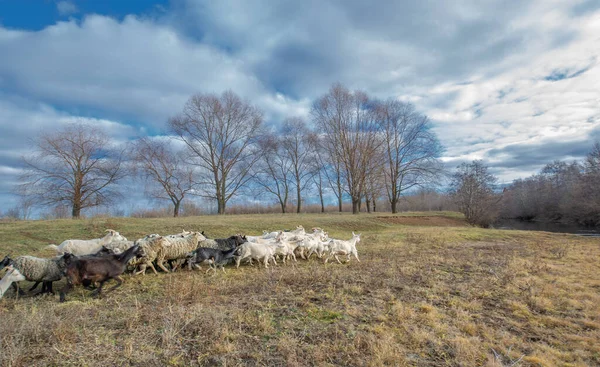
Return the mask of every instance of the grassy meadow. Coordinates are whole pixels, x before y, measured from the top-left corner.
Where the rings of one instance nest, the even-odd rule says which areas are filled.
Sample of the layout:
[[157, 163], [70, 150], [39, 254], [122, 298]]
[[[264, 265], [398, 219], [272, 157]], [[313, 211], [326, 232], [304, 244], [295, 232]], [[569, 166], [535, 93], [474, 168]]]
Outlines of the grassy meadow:
[[[10, 289], [0, 303], [0, 366], [74, 365], [79, 366], [267, 366], [600, 366], [600, 240], [553, 233], [479, 229], [466, 226], [457, 213], [404, 213], [400, 215], [382, 214], [312, 214], [211, 216], [157, 219], [105, 218], [71, 220], [0, 222], [0, 256], [29, 254], [45, 257], [54, 255], [43, 246], [72, 238], [99, 238], [108, 227], [133, 240], [149, 233], [169, 234], [185, 230], [204, 230], [212, 239], [241, 232], [255, 236], [265, 230], [292, 229], [301, 224], [308, 229], [316, 225], [329, 231], [330, 237], [349, 239], [353, 230], [362, 234], [358, 249], [361, 262], [323, 264], [315, 259], [265, 268], [245, 266], [212, 276], [200, 271], [125, 276], [123, 286], [99, 299], [89, 298], [89, 291], [79, 288], [68, 294], [66, 303], [58, 303], [58, 296], [18, 297]], [[55, 292], [61, 289], [63, 281], [54, 284]]]

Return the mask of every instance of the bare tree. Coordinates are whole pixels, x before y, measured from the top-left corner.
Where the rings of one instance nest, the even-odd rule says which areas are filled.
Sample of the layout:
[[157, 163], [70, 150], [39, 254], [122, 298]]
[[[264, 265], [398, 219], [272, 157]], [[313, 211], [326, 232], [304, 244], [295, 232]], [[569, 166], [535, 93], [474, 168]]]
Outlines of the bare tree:
[[340, 84], [335, 84], [330, 90], [328, 94], [320, 98], [314, 103], [311, 111], [315, 122], [321, 131], [326, 142], [324, 146], [328, 150], [328, 154], [341, 164], [341, 172], [345, 185], [345, 189], [351, 197], [353, 214], [359, 213], [361, 198], [364, 192], [366, 178], [376, 169], [371, 163], [375, 161], [371, 158], [377, 153], [381, 138], [378, 132], [378, 126], [375, 112], [373, 108], [373, 103], [365, 93], [359, 91], [351, 92]]
[[212, 94], [198, 94], [191, 97], [186, 104], [182, 114], [169, 120], [169, 125], [172, 130], [188, 147], [192, 157], [192, 162], [200, 168], [202, 177], [199, 182], [200, 186], [204, 191], [203, 196], [216, 200], [219, 214], [224, 214], [227, 202], [246, 184], [251, 177], [251, 168], [260, 156], [254, 149], [257, 136], [259, 136], [263, 119], [262, 112], [257, 108], [244, 101], [231, 91], [227, 91], [219, 96]]
[[338, 211], [343, 212], [343, 190], [341, 170], [341, 163], [337, 157], [329, 154], [332, 149], [327, 149], [325, 145], [329, 142], [322, 137], [317, 136], [316, 153], [316, 164], [318, 165], [319, 179], [321, 184], [319, 187], [319, 191], [324, 212], [323, 191], [323, 177], [336, 197], [338, 204]]
[[280, 142], [275, 134], [269, 133], [259, 140], [259, 145], [261, 153], [261, 158], [255, 166], [255, 170], [256, 184], [270, 194], [276, 197], [280, 205], [282, 213], [286, 213], [290, 186], [290, 178], [292, 175], [292, 162], [284, 152]]
[[496, 219], [498, 212], [498, 205], [500, 198], [494, 191], [497, 178], [489, 173], [488, 169], [481, 160], [476, 160], [469, 164], [464, 163], [459, 166], [457, 170], [452, 176], [451, 189], [452, 195], [459, 208], [459, 211], [464, 214], [468, 223], [484, 227], [488, 227]]
[[325, 213], [324, 191], [324, 182], [323, 177], [324, 173], [323, 170], [317, 168], [315, 171], [316, 173], [312, 178], [313, 182], [316, 186], [320, 202], [321, 210], [320, 208], [321, 213]]
[[422, 186], [429, 183], [438, 178], [442, 170], [442, 166], [437, 158], [441, 155], [441, 146], [434, 132], [431, 131], [431, 123], [427, 117], [417, 112], [412, 104], [390, 99], [379, 104], [377, 109], [379, 122], [384, 136], [386, 190], [393, 213], [397, 213], [399, 200], [404, 192], [418, 186]]
[[364, 196], [368, 214], [369, 213], [377, 211], [377, 199], [382, 195], [385, 190], [385, 183], [384, 168], [382, 165], [375, 163], [377, 169], [367, 176], [365, 187], [365, 191]]
[[42, 134], [35, 143], [36, 151], [33, 155], [23, 158], [27, 170], [20, 177], [21, 184], [17, 190], [24, 193], [42, 206], [68, 205], [72, 208], [71, 212], [72, 218], [79, 218], [83, 209], [107, 204], [120, 195], [115, 189], [115, 185], [123, 176], [125, 172], [121, 169], [123, 153], [111, 149], [109, 139], [105, 133], [98, 128], [88, 125], [79, 123], [70, 125], [55, 133]]
[[135, 143], [131, 152], [131, 156], [135, 164], [135, 168], [146, 182], [146, 194], [152, 198], [160, 200], [169, 200], [173, 205], [173, 216], [178, 218], [182, 202], [187, 194], [191, 192], [194, 188], [194, 172], [193, 167], [185, 163], [182, 153], [173, 151], [168, 141], [163, 139], [159, 139], [141, 138]]
[[585, 169], [586, 173], [596, 175], [600, 178], [600, 142], [596, 141], [591, 151], [587, 155], [584, 164]]
[[305, 122], [300, 118], [289, 118], [283, 123], [282, 131], [281, 146], [285, 155], [291, 163], [291, 171], [296, 189], [297, 209], [297, 213], [300, 213], [302, 208], [302, 193], [316, 172], [314, 163], [315, 157], [316, 135], [309, 130]]

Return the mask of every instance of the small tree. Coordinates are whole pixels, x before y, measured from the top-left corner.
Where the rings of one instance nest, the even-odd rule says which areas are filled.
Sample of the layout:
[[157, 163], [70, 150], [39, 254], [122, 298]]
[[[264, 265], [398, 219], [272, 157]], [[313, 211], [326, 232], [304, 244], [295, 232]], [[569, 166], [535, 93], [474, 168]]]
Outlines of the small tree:
[[286, 213], [290, 186], [290, 178], [292, 175], [292, 162], [284, 153], [278, 138], [275, 134], [269, 133], [259, 140], [259, 145], [261, 153], [261, 158], [255, 166], [255, 181], [257, 186], [268, 193], [276, 197], [280, 205], [282, 213]]
[[120, 194], [116, 190], [116, 184], [124, 176], [124, 172], [121, 168], [123, 152], [111, 149], [109, 139], [103, 131], [87, 124], [76, 123], [68, 126], [57, 132], [42, 134], [35, 143], [36, 151], [33, 155], [23, 158], [26, 168], [25, 172], [20, 177], [21, 185], [16, 189], [35, 201], [37, 205], [49, 207], [67, 205], [71, 207], [71, 218], [79, 218], [83, 209], [111, 203]]
[[481, 160], [476, 160], [471, 163], [464, 163], [457, 167], [457, 171], [452, 175], [451, 188], [451, 192], [460, 212], [464, 214], [468, 223], [483, 227], [488, 227], [494, 222], [498, 215], [498, 204], [501, 197], [494, 192], [494, 187], [497, 181], [496, 177], [489, 173], [488, 169]]
[[291, 172], [296, 190], [297, 213], [300, 213], [302, 208], [302, 193], [305, 189], [307, 185], [315, 174], [315, 166], [314, 162], [316, 158], [315, 150], [316, 142], [316, 135], [310, 131], [303, 120], [299, 118], [290, 118], [285, 121], [282, 129], [281, 146], [285, 155], [291, 164]]
[[146, 183], [146, 194], [152, 198], [160, 200], [169, 200], [173, 205], [173, 216], [178, 218], [182, 202], [187, 194], [194, 189], [194, 171], [192, 166], [185, 164], [184, 158], [180, 152], [174, 152], [168, 141], [156, 139], [142, 138], [135, 143], [131, 152], [131, 156], [135, 164], [135, 169], [142, 177]]

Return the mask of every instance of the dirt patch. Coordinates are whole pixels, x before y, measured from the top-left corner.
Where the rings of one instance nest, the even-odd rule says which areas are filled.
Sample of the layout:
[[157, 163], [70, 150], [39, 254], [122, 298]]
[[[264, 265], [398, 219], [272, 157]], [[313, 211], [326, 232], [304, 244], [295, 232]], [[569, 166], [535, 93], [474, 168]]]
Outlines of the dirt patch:
[[463, 221], [465, 220], [438, 216], [403, 217], [405, 216], [383, 216], [377, 218], [385, 223], [392, 224], [404, 225], [413, 226], [431, 226], [454, 227], [458, 226], [463, 227], [468, 225]]

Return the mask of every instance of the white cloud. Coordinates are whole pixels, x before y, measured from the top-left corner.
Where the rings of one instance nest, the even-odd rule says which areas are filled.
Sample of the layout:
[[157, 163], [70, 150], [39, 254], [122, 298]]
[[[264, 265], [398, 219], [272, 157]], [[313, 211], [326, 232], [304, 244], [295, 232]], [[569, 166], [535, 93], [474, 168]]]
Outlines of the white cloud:
[[[26, 151], [30, 125], [35, 129], [88, 117], [126, 136], [164, 130], [166, 119], [179, 112], [190, 95], [199, 92], [221, 92], [229, 88], [263, 109], [268, 120], [275, 123], [289, 116], [308, 117], [313, 99], [325, 93], [334, 81], [385, 98], [392, 97], [411, 102], [435, 121], [437, 134], [447, 149], [443, 159], [449, 163], [484, 158], [507, 180], [537, 170], [546, 161], [576, 156], [580, 150], [570, 149], [599, 134], [600, 69], [600, 12], [585, 1], [482, 2], [473, 0], [443, 3], [417, 2], [390, 2], [376, 6], [358, 0], [334, 1], [281, 2], [228, 0], [210, 2], [190, 0], [158, 19], [131, 15], [119, 20], [99, 15], [87, 15], [81, 20], [62, 21], [36, 32], [0, 28], [0, 90], [0, 140], [6, 153]], [[15, 158], [0, 152], [0, 164], [10, 167]], [[15, 125], [13, 121], [27, 121], [28, 126]]]
[[58, 11], [61, 16], [66, 16], [77, 13], [79, 11], [76, 5], [70, 1], [59, 1], [56, 3], [57, 9]]

